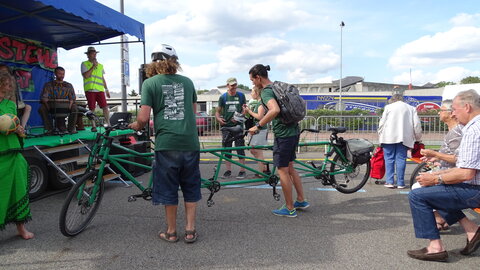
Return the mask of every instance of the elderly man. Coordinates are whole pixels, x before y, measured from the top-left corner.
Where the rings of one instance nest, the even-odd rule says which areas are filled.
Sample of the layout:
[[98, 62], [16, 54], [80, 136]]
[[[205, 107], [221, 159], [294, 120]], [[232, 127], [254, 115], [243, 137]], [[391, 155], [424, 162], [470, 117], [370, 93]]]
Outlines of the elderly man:
[[[41, 94], [41, 105], [38, 111], [39, 111], [44, 123], [45, 134], [48, 135], [52, 134], [53, 128], [49, 116], [49, 112], [58, 113], [69, 112], [68, 123], [68, 132], [71, 134], [77, 133], [75, 126], [76, 125], [78, 109], [75, 103], [76, 97], [74, 89], [72, 85], [64, 80], [65, 73], [65, 69], [60, 66], [54, 69], [55, 80], [46, 83]], [[64, 119], [59, 118], [56, 124], [60, 131], [61, 132], [65, 132]]]
[[430, 239], [429, 245], [425, 248], [417, 250], [410, 250], [406, 253], [411, 257], [420, 260], [437, 261], [447, 261], [448, 255], [436, 225], [433, 209], [437, 209], [449, 225], [459, 222], [466, 232], [467, 244], [460, 253], [467, 256], [477, 250], [480, 245], [480, 229], [476, 224], [468, 219], [461, 209], [474, 208], [480, 206], [480, 97], [474, 89], [458, 93], [454, 100], [452, 106], [452, 113], [459, 123], [464, 125], [463, 136], [459, 149], [455, 168], [429, 173], [424, 173], [417, 177], [417, 181], [424, 187], [413, 190], [409, 193], [409, 199], [416, 238]]

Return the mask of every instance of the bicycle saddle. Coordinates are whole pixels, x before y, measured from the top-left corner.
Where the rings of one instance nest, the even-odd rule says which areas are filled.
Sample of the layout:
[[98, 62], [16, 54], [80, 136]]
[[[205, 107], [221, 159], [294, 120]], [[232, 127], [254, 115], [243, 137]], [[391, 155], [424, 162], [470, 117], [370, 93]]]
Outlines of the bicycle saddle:
[[346, 130], [346, 127], [331, 127], [327, 130], [330, 131], [333, 133], [342, 133], [346, 132], [347, 128]]

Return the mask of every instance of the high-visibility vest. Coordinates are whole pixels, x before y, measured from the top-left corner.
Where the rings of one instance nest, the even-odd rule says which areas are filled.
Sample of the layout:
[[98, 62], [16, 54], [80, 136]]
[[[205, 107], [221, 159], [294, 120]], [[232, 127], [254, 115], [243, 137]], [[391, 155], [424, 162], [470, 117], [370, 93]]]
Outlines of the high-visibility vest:
[[[103, 71], [103, 65], [99, 63], [98, 63], [97, 67], [93, 70], [90, 77], [86, 78], [83, 79], [84, 85], [84, 91], [86, 92], [92, 90], [96, 90], [102, 92], [104, 92]], [[90, 61], [86, 61], [82, 63], [82, 64], [86, 66], [88, 71], [93, 65]]]

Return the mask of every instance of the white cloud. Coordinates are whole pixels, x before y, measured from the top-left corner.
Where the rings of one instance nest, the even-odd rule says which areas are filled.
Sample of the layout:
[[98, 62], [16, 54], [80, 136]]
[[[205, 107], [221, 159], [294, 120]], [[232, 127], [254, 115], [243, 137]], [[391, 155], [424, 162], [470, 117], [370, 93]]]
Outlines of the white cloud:
[[428, 35], [406, 44], [397, 49], [389, 61], [389, 65], [395, 69], [444, 65], [450, 64], [474, 62], [480, 60], [480, 52], [478, 48], [480, 45], [480, 28], [474, 27], [455, 27], [448, 31], [437, 33], [432, 36]]
[[146, 27], [147, 36], [167, 38], [171, 36], [178, 38], [182, 37], [193, 42], [196, 41], [211, 41], [228, 44], [234, 39], [245, 37], [253, 37], [260, 34], [275, 31], [280, 32], [284, 32], [296, 27], [312, 18], [308, 13], [298, 8], [296, 3], [292, 1], [276, 0], [270, 0], [259, 2], [253, 0], [232, 2], [226, 1], [211, 0], [209, 1], [191, 1], [188, 8], [168, 16], [151, 24]]
[[218, 63], [210, 63], [212, 64], [207, 64], [196, 66], [182, 65], [182, 70], [184, 70], [180, 73], [190, 78], [194, 83], [196, 89], [206, 89], [208, 82], [216, 78], [219, 74]]
[[455, 26], [478, 26], [480, 23], [480, 15], [479, 13], [473, 14], [461, 13], [450, 19], [450, 23], [451, 23]]
[[[480, 76], [480, 71], [475, 71], [469, 70], [463, 67], [458, 66], [454, 66], [439, 70], [435, 72], [426, 72], [422, 70], [415, 70], [411, 72], [412, 82], [415, 85], [423, 85], [429, 82], [432, 83], [437, 83], [443, 81], [458, 83], [464, 78], [470, 76]], [[394, 77], [394, 83], [402, 84], [406, 84], [410, 83], [410, 72], [404, 72]]]
[[339, 55], [336, 54], [332, 46], [320, 44], [291, 44], [290, 48], [277, 56], [275, 60], [279, 68], [287, 71], [287, 79], [290, 81], [307, 81], [313, 79], [314, 75], [325, 73], [335, 68], [339, 65]]

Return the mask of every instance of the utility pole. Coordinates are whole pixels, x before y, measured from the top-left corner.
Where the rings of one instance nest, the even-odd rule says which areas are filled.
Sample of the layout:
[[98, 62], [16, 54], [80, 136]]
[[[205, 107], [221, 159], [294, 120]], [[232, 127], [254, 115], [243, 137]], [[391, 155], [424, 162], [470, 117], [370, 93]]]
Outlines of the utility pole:
[[340, 70], [339, 87], [339, 91], [340, 91], [339, 95], [339, 99], [338, 110], [342, 111], [343, 110], [342, 103], [342, 77], [343, 79], [342, 72], [342, 60], [343, 42], [343, 28], [345, 25], [343, 21], [341, 21], [340, 27], [341, 31], [340, 48]]
[[[129, 73], [128, 50], [128, 46], [126, 42], [127, 41], [128, 41], [126, 36], [122, 34], [121, 39], [121, 44], [120, 48], [121, 54], [121, 99], [122, 97], [121, 104], [121, 111], [123, 112], [127, 112], [127, 93], [126, 86], [129, 85]], [[120, 0], [120, 10], [123, 15], [124, 13], [124, 0]]]

